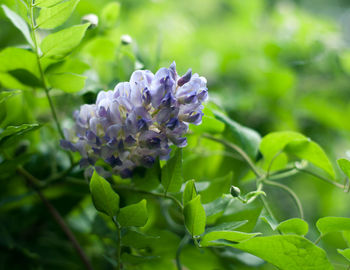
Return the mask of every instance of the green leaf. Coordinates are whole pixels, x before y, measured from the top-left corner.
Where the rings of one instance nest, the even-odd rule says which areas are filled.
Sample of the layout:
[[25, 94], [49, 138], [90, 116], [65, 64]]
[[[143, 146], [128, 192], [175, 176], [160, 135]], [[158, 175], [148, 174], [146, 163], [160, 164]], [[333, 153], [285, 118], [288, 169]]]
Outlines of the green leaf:
[[349, 178], [350, 178], [350, 161], [346, 159], [338, 159], [337, 161], [338, 165], [345, 175]]
[[337, 249], [338, 253], [340, 254], [349, 261], [350, 261], [350, 248], [346, 248], [348, 249]]
[[226, 124], [226, 129], [230, 132], [230, 136], [233, 142], [241, 147], [251, 158], [255, 158], [257, 154], [261, 138], [259, 134], [255, 131], [249, 128], [243, 126], [234, 121], [224, 114], [218, 111], [212, 110], [216, 118]]
[[317, 221], [316, 226], [322, 235], [333, 232], [350, 231], [350, 218], [340, 217], [323, 217], [325, 218], [321, 218]]
[[215, 118], [215, 116], [213, 112], [206, 106], [203, 110], [204, 115], [203, 115], [202, 119], [202, 123], [199, 125], [190, 125], [190, 129], [197, 134], [206, 133], [216, 134], [221, 133], [225, 130], [225, 124], [221, 121]]
[[296, 234], [302, 236], [307, 234], [308, 230], [308, 224], [304, 220], [297, 218], [293, 218], [282, 222], [277, 226], [277, 230], [278, 230], [284, 234]]
[[[219, 246], [226, 245], [228, 241], [230, 243], [228, 244], [238, 243], [252, 238], [260, 234], [261, 233], [247, 233], [235, 231], [223, 230], [221, 231], [213, 231], [205, 234], [201, 239], [200, 245], [204, 247], [213, 246]], [[225, 240], [226, 241], [221, 241], [221, 240]]]
[[4, 10], [6, 17], [8, 17], [14, 25], [16, 28], [20, 30], [31, 47], [34, 47], [34, 45], [33, 41], [31, 37], [30, 31], [27, 24], [22, 17], [21, 17], [16, 13], [10, 9], [5, 5], [1, 5], [3, 10]]
[[0, 145], [2, 145], [5, 141], [6, 140], [10, 138], [10, 137], [22, 135], [30, 131], [32, 131], [40, 127], [40, 125], [38, 124], [23, 124], [19, 126], [11, 126], [5, 127], [7, 128], [1, 131], [0, 132]]
[[184, 211], [185, 225], [187, 229], [192, 236], [193, 237], [198, 236], [204, 233], [205, 229], [206, 221], [206, 216], [205, 211], [201, 203], [200, 199], [200, 195], [198, 195], [184, 206]]
[[90, 24], [88, 23], [85, 24], [73, 26], [46, 36], [43, 40], [41, 44], [41, 48], [44, 57], [50, 57], [58, 59], [62, 58], [71, 52], [74, 48], [78, 46], [82, 39], [84, 35], [86, 30]]
[[108, 181], [102, 177], [94, 170], [90, 183], [90, 189], [94, 205], [97, 210], [106, 214], [111, 217], [117, 216], [119, 209], [119, 196], [112, 188]]
[[120, 13], [120, 3], [116, 2], [110, 2], [112, 3], [108, 3], [102, 10], [101, 15], [101, 22], [107, 26], [108, 27], [112, 27], [116, 23]]
[[158, 159], [157, 159], [152, 167], [153, 168], [148, 168], [139, 173], [135, 170], [132, 177], [133, 184], [134, 183], [137, 188], [137, 189], [149, 191], [156, 189], [160, 184], [161, 172], [160, 163]]
[[193, 178], [192, 180], [188, 180], [185, 184], [185, 187], [183, 193], [183, 205], [185, 205], [190, 201], [197, 196], [197, 193], [195, 185], [195, 181]]
[[268, 134], [262, 138], [260, 145], [260, 150], [264, 157], [266, 163], [269, 164], [272, 160], [279, 152], [283, 151], [286, 146], [291, 142], [295, 140], [303, 139], [307, 138], [303, 135], [299, 133], [290, 131], [283, 131], [281, 132], [273, 132]]
[[39, 15], [36, 21], [38, 27], [45, 29], [49, 29], [54, 28], [61, 25], [62, 24], [66, 21], [74, 10], [79, 1], [80, 0], [69, 0], [67, 1], [63, 1], [62, 3], [55, 5], [52, 7], [45, 7], [41, 8]]
[[164, 167], [162, 168], [161, 173], [161, 182], [164, 188], [166, 193], [169, 192], [178, 192], [181, 188], [182, 182], [183, 184], [182, 169], [182, 149], [178, 148], [177, 148], [173, 157], [169, 159]]
[[22, 92], [19, 90], [14, 90], [12, 91], [1, 91], [0, 94], [0, 104], [10, 98]]
[[8, 47], [6, 48], [0, 52], [0, 71], [8, 71], [22, 69], [26, 70], [30, 72], [39, 78], [40, 76], [36, 55], [32, 52], [21, 48], [12, 47]]
[[203, 203], [207, 203], [213, 201], [223, 195], [221, 194], [226, 194], [230, 192], [230, 189], [233, 177], [233, 173], [229, 172], [226, 176], [212, 180], [208, 188], [201, 192], [200, 192], [202, 200]]
[[300, 236], [294, 235], [273, 235], [275, 236], [259, 237], [253, 238], [238, 244], [229, 245], [235, 248], [248, 252], [263, 259], [281, 269], [286, 270], [329, 270], [334, 269], [328, 259], [324, 250], [323, 250], [308, 240]]
[[25, 69], [15, 69], [7, 72], [13, 77], [17, 79], [20, 83], [33, 87], [42, 87], [42, 82], [35, 76], [32, 73]]
[[119, 215], [118, 215], [117, 219], [119, 223], [122, 227], [127, 227], [132, 226], [141, 227], [145, 225], [148, 219], [147, 204], [145, 198], [138, 203], [126, 206], [126, 207], [120, 209]]
[[249, 221], [246, 220], [242, 220], [244, 221], [236, 221], [224, 223], [219, 224], [206, 229], [206, 233], [208, 233], [214, 231], [232, 231], [235, 229], [240, 227], [244, 225]]
[[312, 163], [316, 166], [322, 169], [326, 172], [332, 177], [334, 178], [335, 177], [335, 173], [332, 165], [330, 161], [322, 148], [316, 143], [308, 139], [301, 139], [303, 140], [298, 140], [291, 142], [287, 145], [286, 150], [291, 153], [302, 159], [304, 159]]
[[277, 154], [283, 151], [285, 151], [290, 154], [292, 154], [300, 158], [308, 161], [327, 172], [330, 176], [334, 177], [335, 175], [332, 165], [329, 160], [327, 156], [319, 145], [309, 139], [303, 135], [299, 133], [290, 131], [284, 131], [282, 132], [274, 132], [267, 135], [262, 139], [260, 146], [260, 150], [264, 157], [265, 162], [268, 164], [272, 161]]
[[161, 237], [157, 236], [153, 236], [134, 230], [131, 227], [127, 232], [122, 238], [122, 242], [123, 246], [127, 246], [139, 249], [141, 249], [149, 247], [153, 242], [158, 240]]
[[36, 6], [43, 7], [50, 7], [55, 5], [63, 1], [64, 0], [36, 0], [35, 3]]
[[70, 93], [74, 93], [79, 91], [83, 89], [85, 84], [85, 79], [86, 81], [87, 77], [77, 74], [71, 73], [62, 73], [58, 74], [48, 74], [47, 77], [50, 84], [53, 88], [57, 88], [62, 90], [65, 92]]

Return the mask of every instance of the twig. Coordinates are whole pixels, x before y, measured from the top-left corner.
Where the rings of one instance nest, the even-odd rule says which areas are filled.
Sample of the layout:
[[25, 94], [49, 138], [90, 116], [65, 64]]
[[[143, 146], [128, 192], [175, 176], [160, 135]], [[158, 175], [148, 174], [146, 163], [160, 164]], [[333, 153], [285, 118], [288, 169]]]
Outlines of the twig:
[[20, 165], [17, 169], [17, 172], [26, 178], [29, 182], [40, 198], [52, 216], [56, 222], [60, 227], [72, 244], [85, 266], [87, 270], [93, 270], [93, 268], [87, 256], [83, 250], [79, 243], [70, 229], [67, 225], [62, 217], [56, 209], [46, 198], [39, 188], [37, 188], [36, 183], [41, 180], [39, 180], [23, 168]]
[[296, 167], [297, 170], [304, 173], [311, 175], [322, 180], [335, 186], [344, 190], [345, 190], [345, 186], [341, 184], [334, 181], [330, 180], [329, 179], [311, 171], [304, 169], [303, 169]]
[[116, 226], [117, 232], [117, 252], [116, 256], [117, 264], [117, 270], [120, 270], [121, 268], [121, 227], [117, 220], [116, 221], [116, 217], [111, 218]]
[[220, 143], [230, 148], [239, 154], [249, 166], [255, 175], [259, 178], [262, 176], [250, 158], [244, 151], [243, 149], [236, 145], [223, 139], [218, 138], [213, 136], [209, 134], [203, 133], [205, 134], [202, 134], [203, 137]]
[[188, 242], [191, 239], [189, 235], [187, 233], [180, 242], [176, 253], [176, 265], [178, 270], [182, 270], [182, 265], [180, 259], [181, 252], [184, 247]]
[[304, 219], [304, 215], [302, 205], [299, 198], [298, 197], [294, 191], [287, 186], [277, 182], [266, 180], [263, 182], [268, 185], [278, 187], [286, 191], [291, 196], [295, 203], [298, 209], [299, 213], [301, 219]]

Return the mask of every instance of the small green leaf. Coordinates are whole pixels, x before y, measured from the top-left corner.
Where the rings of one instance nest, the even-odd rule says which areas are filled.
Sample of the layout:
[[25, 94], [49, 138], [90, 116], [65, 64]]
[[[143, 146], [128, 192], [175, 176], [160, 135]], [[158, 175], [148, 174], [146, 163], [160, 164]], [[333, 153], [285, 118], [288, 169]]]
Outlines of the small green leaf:
[[[247, 233], [235, 231], [224, 230], [222, 231], [212, 231], [208, 233], [206, 233], [201, 239], [201, 243], [200, 241], [201, 246], [205, 247], [210, 246], [217, 246], [226, 245], [227, 242], [231, 243], [229, 244], [237, 243], [250, 239], [260, 234], [261, 233]], [[221, 240], [226, 240], [224, 241], [219, 241]]]
[[77, 25], [54, 33], [49, 35], [44, 38], [41, 44], [41, 48], [43, 53], [43, 57], [51, 57], [57, 59], [62, 58], [71, 52], [74, 48], [78, 46], [84, 35], [86, 30], [90, 24], [88, 22], [87, 24]]
[[350, 248], [346, 248], [348, 249], [337, 249], [338, 253], [340, 254], [349, 261], [350, 261]]
[[338, 159], [337, 161], [338, 165], [345, 175], [349, 178], [350, 178], [350, 161], [346, 159]]
[[20, 83], [33, 87], [42, 87], [42, 82], [35, 76], [32, 73], [25, 69], [14, 69], [16, 70], [11, 70], [7, 72], [13, 77], [17, 79]]
[[119, 16], [120, 10], [120, 3], [118, 2], [110, 2], [102, 9], [101, 16], [101, 22], [107, 26], [107, 27], [111, 27], [115, 25]]
[[285, 151], [290, 154], [292, 154], [300, 158], [308, 161], [327, 172], [330, 176], [334, 177], [335, 175], [332, 165], [327, 156], [323, 150], [319, 145], [307, 138], [303, 135], [299, 133], [295, 132], [287, 131], [281, 132], [274, 132], [267, 135], [262, 139], [260, 146], [260, 150], [264, 157], [265, 162], [268, 164], [273, 160], [278, 153]]
[[190, 201], [197, 196], [197, 193], [195, 185], [195, 181], [193, 178], [192, 180], [188, 180], [185, 184], [185, 187], [183, 193], [183, 205], [185, 205]]
[[233, 173], [229, 172], [226, 176], [215, 179], [211, 181], [210, 180], [210, 184], [208, 188], [201, 192], [200, 192], [202, 200], [203, 203], [207, 203], [213, 201], [223, 195], [221, 194], [226, 194], [230, 193], [230, 189], [233, 177]]
[[321, 218], [317, 221], [316, 226], [322, 235], [333, 232], [350, 231], [350, 218], [340, 217], [323, 217], [325, 218]]
[[193, 237], [198, 236], [204, 233], [205, 229], [206, 221], [206, 216], [205, 211], [201, 203], [200, 199], [200, 195], [198, 195], [184, 206], [184, 211], [185, 225], [187, 229], [192, 236]]
[[292, 142], [291, 142], [287, 145], [286, 149], [288, 152], [293, 154], [302, 159], [304, 159], [312, 163], [316, 166], [322, 169], [334, 178], [335, 177], [335, 173], [332, 165], [324, 151], [318, 144], [308, 139], [304, 139], [300, 140], [296, 140]]
[[232, 231], [235, 229], [240, 227], [244, 225], [249, 221], [246, 220], [242, 220], [244, 221], [237, 221], [222, 223], [218, 225], [214, 226], [211, 227], [206, 229], [206, 233], [208, 233], [214, 231]]
[[85, 79], [86, 81], [87, 77], [77, 74], [71, 73], [61, 73], [57, 74], [48, 74], [47, 78], [51, 86], [54, 88], [60, 89], [68, 93], [74, 93], [79, 91], [83, 89], [85, 84]]
[[22, 17], [21, 17], [16, 13], [10, 9], [5, 5], [1, 5], [3, 10], [4, 10], [6, 17], [8, 17], [17, 29], [19, 29], [22, 33], [29, 44], [30, 46], [34, 47], [34, 44], [32, 39], [31, 36], [28, 25], [27, 24]]
[[119, 215], [118, 215], [117, 219], [119, 223], [122, 227], [127, 227], [132, 226], [141, 227], [145, 225], [148, 219], [147, 204], [145, 198], [138, 203], [126, 206], [126, 207], [120, 209]]
[[251, 158], [255, 158], [257, 154], [261, 138], [259, 134], [255, 131], [249, 128], [245, 127], [234, 121], [224, 114], [218, 111], [213, 110], [215, 117], [226, 125], [226, 128], [230, 135], [231, 140], [236, 144], [240, 146]]
[[12, 47], [8, 47], [6, 48], [0, 52], [0, 71], [8, 71], [22, 69], [26, 70], [34, 75], [39, 78], [40, 76], [36, 55], [32, 52], [21, 48]]
[[166, 165], [162, 168], [161, 175], [161, 182], [164, 188], [166, 193], [169, 192], [178, 192], [181, 188], [182, 182], [183, 184], [182, 169], [182, 149], [178, 148], [178, 150], [177, 148], [173, 157], [167, 161]]
[[290, 131], [283, 131], [281, 132], [273, 132], [268, 134], [262, 138], [260, 145], [260, 150], [264, 157], [266, 163], [269, 164], [272, 160], [279, 152], [283, 151], [286, 146], [291, 142], [295, 140], [303, 139], [307, 138], [303, 135], [299, 133]]
[[284, 234], [296, 234], [302, 236], [306, 235], [308, 231], [308, 224], [304, 220], [297, 218], [293, 218], [282, 222], [277, 226], [277, 230], [278, 230]]
[[159, 236], [153, 236], [137, 231], [132, 228], [129, 228], [125, 235], [123, 235], [122, 240], [122, 245], [127, 246], [139, 249], [146, 248], [150, 246], [153, 242], [160, 238]]
[[226, 209], [229, 204], [233, 199], [231, 195], [224, 195], [219, 198], [209, 203], [205, 204], [203, 204], [206, 214], [207, 217], [218, 214], [219, 213], [223, 213]]
[[55, 5], [52, 7], [45, 7], [41, 8], [39, 15], [36, 21], [38, 27], [45, 29], [49, 29], [54, 28], [61, 25], [62, 24], [66, 21], [74, 10], [79, 1], [80, 0], [70, 0], [68, 1], [63, 1], [62, 3]]
[[296, 235], [273, 235], [275, 236], [256, 237], [240, 243], [229, 245], [235, 248], [248, 252], [263, 259], [281, 269], [286, 270], [308, 270], [312, 269], [317, 270], [330, 270], [334, 269], [328, 259], [325, 251], [303, 237]]
[[28, 132], [36, 129], [40, 127], [40, 125], [38, 124], [23, 124], [19, 126], [10, 126], [6, 127], [6, 129], [2, 131], [0, 131], [0, 145], [2, 144], [3, 140], [7, 139], [8, 137], [17, 135], [21, 135]]
[[64, 0], [36, 0], [35, 3], [36, 6], [43, 7], [50, 7], [55, 5], [63, 1]]
[[21, 91], [19, 90], [14, 90], [12, 91], [1, 91], [0, 94], [0, 104], [10, 98], [16, 95], [21, 93]]
[[117, 216], [119, 209], [119, 196], [112, 188], [108, 181], [102, 177], [94, 170], [90, 183], [90, 189], [94, 205], [97, 210], [106, 214], [111, 217]]

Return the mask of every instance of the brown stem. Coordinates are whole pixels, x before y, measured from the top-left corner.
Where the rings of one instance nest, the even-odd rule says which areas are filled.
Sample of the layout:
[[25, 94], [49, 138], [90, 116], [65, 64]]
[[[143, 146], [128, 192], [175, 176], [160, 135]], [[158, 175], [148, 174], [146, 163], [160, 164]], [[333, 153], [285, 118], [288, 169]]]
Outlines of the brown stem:
[[47, 199], [44, 195], [39, 188], [36, 187], [36, 182], [41, 182], [22, 167], [20, 165], [17, 169], [17, 172], [26, 178], [34, 189], [48, 210], [54, 219], [60, 227], [70, 241], [73, 246], [76, 250], [78, 254], [85, 266], [87, 270], [93, 270], [93, 268], [87, 256], [83, 250], [79, 243], [70, 229], [67, 225], [62, 217], [56, 209]]

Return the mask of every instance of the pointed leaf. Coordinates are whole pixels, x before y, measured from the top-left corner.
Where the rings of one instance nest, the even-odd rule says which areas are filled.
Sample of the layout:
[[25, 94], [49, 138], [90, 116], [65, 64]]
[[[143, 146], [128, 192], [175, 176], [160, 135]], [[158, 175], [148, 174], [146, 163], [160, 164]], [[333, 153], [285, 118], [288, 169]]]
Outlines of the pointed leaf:
[[16, 28], [20, 30], [31, 47], [34, 47], [34, 44], [32, 39], [31, 36], [29, 28], [27, 24], [22, 17], [21, 17], [16, 13], [10, 9], [5, 5], [1, 5], [3, 10], [4, 10], [6, 17], [8, 17], [14, 25]]
[[200, 195], [198, 195], [184, 206], [184, 211], [185, 225], [187, 229], [192, 236], [193, 237], [201, 235], [205, 231], [206, 219], [206, 215], [200, 199]]
[[190, 180], [185, 183], [185, 187], [183, 193], [183, 205], [185, 205], [190, 201], [197, 196], [197, 193], [195, 185], [195, 180], [193, 179], [191, 180]]
[[258, 150], [261, 139], [260, 135], [255, 131], [251, 129], [241, 125], [234, 121], [224, 114], [218, 111], [212, 110], [216, 118], [226, 124], [226, 129], [230, 132], [230, 136], [235, 144], [239, 145], [251, 158], [255, 158], [258, 152]]
[[304, 220], [297, 218], [293, 218], [282, 222], [277, 226], [277, 230], [278, 230], [284, 234], [296, 234], [302, 236], [307, 234], [308, 230], [308, 224]]
[[221, 194], [226, 194], [230, 193], [230, 189], [233, 177], [233, 173], [229, 172], [226, 176], [215, 179], [211, 181], [210, 180], [210, 184], [208, 188], [201, 192], [200, 192], [202, 200], [203, 203], [207, 203], [213, 201], [223, 195]]
[[112, 188], [109, 182], [102, 177], [95, 171], [94, 172], [90, 181], [90, 189], [94, 205], [97, 210], [106, 214], [111, 217], [117, 216], [119, 209], [119, 196]]
[[74, 93], [79, 91], [83, 89], [85, 84], [85, 79], [86, 81], [87, 77], [77, 74], [71, 73], [61, 73], [57, 74], [49, 74], [47, 77], [50, 84], [53, 88], [57, 88], [62, 90], [65, 92], [70, 93]]
[[19, 90], [13, 90], [11, 91], [1, 91], [0, 94], [0, 104], [10, 98], [16, 95], [21, 93], [21, 91]]
[[65, 0], [36, 0], [35, 2], [35, 6], [44, 7], [50, 7], [55, 5]]
[[106, 26], [111, 27], [116, 23], [119, 16], [120, 10], [120, 3], [118, 2], [110, 2], [102, 9], [101, 16], [101, 22], [106, 25]]
[[[217, 246], [226, 245], [228, 241], [229, 244], [238, 243], [252, 238], [260, 234], [261, 233], [247, 233], [236, 231], [222, 230], [224, 231], [212, 231], [208, 233], [206, 233], [201, 239], [201, 243], [200, 241], [201, 246], [205, 247], [210, 246]], [[225, 240], [223, 241], [220, 240]]]
[[350, 161], [346, 159], [338, 159], [337, 162], [340, 168], [347, 177], [350, 178]]
[[273, 235], [275, 236], [260, 237], [256, 237], [240, 243], [229, 245], [235, 248], [248, 252], [263, 259], [281, 269], [286, 270], [330, 270], [334, 269], [327, 257], [325, 251], [303, 237], [295, 235]]
[[45, 29], [49, 29], [54, 28], [61, 25], [62, 24], [66, 21], [74, 10], [79, 1], [80, 0], [70, 0], [68, 1], [64, 1], [59, 4], [55, 5], [52, 7], [45, 7], [41, 8], [39, 15], [36, 21], [38, 27]]
[[347, 259], [349, 262], [350, 260], [350, 248], [346, 248], [348, 249], [337, 249], [338, 253], [342, 255], [343, 255], [343, 257]]
[[170, 159], [168, 160], [166, 164], [162, 169], [161, 178], [161, 182], [164, 188], [166, 193], [169, 192], [178, 192], [181, 188], [182, 182], [183, 184], [182, 169], [182, 151], [179, 147], [175, 152], [174, 156]]
[[317, 221], [316, 226], [322, 235], [324, 235], [328, 233], [346, 231], [350, 231], [350, 218], [340, 217], [323, 217], [325, 218], [321, 218]]
[[62, 58], [71, 52], [74, 48], [78, 46], [84, 35], [86, 30], [90, 24], [88, 22], [87, 24], [77, 25], [54, 33], [49, 35], [44, 38], [41, 44], [41, 49], [43, 53], [43, 57], [51, 57], [57, 59]]
[[145, 225], [148, 219], [147, 204], [146, 200], [144, 199], [138, 203], [126, 206], [126, 207], [120, 209], [120, 212], [117, 218], [117, 219], [119, 223], [122, 227], [127, 227], [132, 226], [141, 227]]

